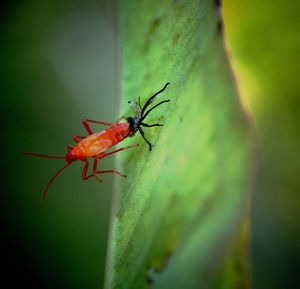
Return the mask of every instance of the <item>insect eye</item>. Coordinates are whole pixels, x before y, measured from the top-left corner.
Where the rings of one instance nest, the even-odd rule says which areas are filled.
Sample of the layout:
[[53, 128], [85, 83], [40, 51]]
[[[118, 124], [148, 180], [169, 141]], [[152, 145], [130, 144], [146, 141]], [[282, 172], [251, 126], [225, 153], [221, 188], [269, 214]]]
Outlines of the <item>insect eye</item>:
[[136, 125], [136, 123], [135, 118], [131, 117], [129, 117], [128, 120], [129, 123], [131, 128], [134, 129], [135, 129]]

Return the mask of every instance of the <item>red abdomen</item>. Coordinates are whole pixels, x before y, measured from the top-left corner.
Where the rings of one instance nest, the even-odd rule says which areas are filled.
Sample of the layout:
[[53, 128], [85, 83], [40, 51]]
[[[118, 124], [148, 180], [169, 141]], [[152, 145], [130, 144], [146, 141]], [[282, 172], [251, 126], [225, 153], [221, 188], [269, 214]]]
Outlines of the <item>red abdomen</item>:
[[71, 152], [72, 155], [76, 157], [91, 157], [99, 154], [103, 152], [114, 145], [120, 142], [127, 137], [128, 137], [131, 131], [129, 123], [120, 123], [112, 126], [107, 129], [89, 136], [81, 141], [77, 145]]

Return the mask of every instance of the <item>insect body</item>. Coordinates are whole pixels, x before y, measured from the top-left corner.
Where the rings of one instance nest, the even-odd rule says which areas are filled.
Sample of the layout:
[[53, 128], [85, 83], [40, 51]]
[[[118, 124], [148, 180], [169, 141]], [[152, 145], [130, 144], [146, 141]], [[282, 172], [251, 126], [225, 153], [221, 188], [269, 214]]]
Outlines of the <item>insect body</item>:
[[[93, 157], [102, 153], [109, 148], [120, 142], [124, 139], [130, 135], [131, 129], [129, 123], [116, 123], [107, 125], [111, 125], [109, 128], [100, 132], [92, 134], [81, 141], [77, 144], [77, 146], [68, 152], [67, 157], [69, 160], [76, 159], [81, 159], [81, 156], [84, 160], [87, 157]], [[85, 123], [90, 120], [86, 120]]]
[[[149, 146], [149, 150], [152, 151], [152, 145], [145, 137], [142, 127], [147, 127], [162, 126], [162, 124], [152, 124], [150, 125], [143, 122], [144, 120], [153, 109], [162, 104], [171, 100], [165, 100], [160, 102], [148, 110], [146, 110], [156, 96], [165, 90], [169, 83], [166, 83], [162, 89], [149, 98], [142, 108], [140, 102], [140, 96], [138, 99], [138, 104], [132, 101], [128, 101], [134, 112], [135, 116], [126, 118], [122, 117], [114, 123], [108, 123], [87, 119], [83, 120], [83, 124], [90, 136], [74, 136], [73, 138], [77, 143], [76, 147], [67, 146], [68, 150], [66, 156], [54, 156], [41, 154], [37, 153], [21, 152], [26, 155], [33, 155], [43, 157], [61, 159], [65, 159], [67, 163], [51, 178], [43, 194], [42, 200], [46, 195], [50, 185], [59, 173], [72, 163], [78, 160], [85, 162], [85, 165], [82, 172], [82, 179], [86, 180], [94, 176], [99, 182], [103, 182], [98, 178], [97, 174], [108, 173], [116, 173], [123, 177], [127, 177], [125, 175], [115, 170], [97, 171], [97, 161], [109, 155], [137, 146], [137, 144], [121, 148], [111, 152], [105, 153], [106, 150], [120, 142], [129, 136], [134, 136], [137, 131], [139, 131], [146, 142]], [[101, 131], [97, 133], [93, 133], [88, 123], [94, 123], [109, 126], [106, 130]], [[87, 171], [89, 166], [88, 158], [94, 158], [93, 169], [93, 173], [87, 175]], [[126, 122], [120, 123], [122, 119], [126, 119]]]

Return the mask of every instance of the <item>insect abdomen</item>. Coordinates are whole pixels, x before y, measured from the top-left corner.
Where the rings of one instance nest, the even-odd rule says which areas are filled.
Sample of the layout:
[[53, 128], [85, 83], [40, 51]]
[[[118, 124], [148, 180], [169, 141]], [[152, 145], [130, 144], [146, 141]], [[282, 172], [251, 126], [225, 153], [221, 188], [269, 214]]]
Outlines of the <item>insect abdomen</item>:
[[121, 141], [125, 138], [129, 136], [130, 132], [130, 127], [128, 123], [120, 123], [108, 128], [109, 129], [94, 134], [89, 136], [81, 141], [72, 151], [74, 155], [79, 156], [91, 157], [101, 153]]
[[110, 140], [112, 141], [112, 145], [114, 145], [120, 142], [130, 135], [130, 127], [129, 123], [119, 123], [107, 129], [106, 132], [109, 136]]

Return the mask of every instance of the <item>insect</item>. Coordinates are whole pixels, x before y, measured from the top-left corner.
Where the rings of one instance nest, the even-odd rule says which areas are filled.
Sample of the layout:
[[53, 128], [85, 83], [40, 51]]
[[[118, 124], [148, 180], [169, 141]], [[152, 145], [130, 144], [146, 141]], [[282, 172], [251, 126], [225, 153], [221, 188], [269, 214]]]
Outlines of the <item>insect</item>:
[[[97, 162], [105, 157], [130, 148], [138, 146], [137, 144], [121, 148], [111, 152], [105, 153], [106, 150], [128, 137], [134, 136], [138, 130], [149, 147], [149, 150], [152, 151], [152, 145], [145, 136], [142, 127], [149, 127], [162, 126], [162, 124], [152, 124], [150, 125], [143, 122], [150, 112], [161, 104], [171, 101], [169, 100], [164, 100], [147, 110], [148, 106], [152, 103], [155, 97], [166, 89], [169, 83], [166, 83], [164, 87], [149, 98], [143, 107], [141, 105], [139, 96], [138, 99], [138, 103], [131, 101], [128, 102], [132, 108], [135, 116], [126, 118], [124, 116], [113, 123], [108, 123], [87, 119], [83, 120], [83, 124], [89, 135], [90, 136], [74, 136], [73, 139], [77, 144], [75, 147], [71, 146], [67, 146], [68, 150], [66, 156], [56, 156], [27, 152], [22, 152], [22, 154], [49, 158], [62, 159], [66, 159], [66, 164], [56, 172], [47, 185], [42, 197], [43, 201], [44, 200], [50, 185], [58, 175], [67, 167], [75, 161], [80, 160], [85, 163], [82, 173], [82, 179], [87, 180], [94, 177], [100, 182], [102, 182], [96, 174], [109, 173], [115, 173], [123, 177], [127, 176], [115, 170], [97, 171]], [[88, 123], [94, 123], [108, 126], [108, 129], [95, 133], [93, 133]], [[87, 175], [89, 165], [88, 158], [93, 158], [94, 160], [92, 174]], [[125, 118], [126, 122], [119, 122]]]

